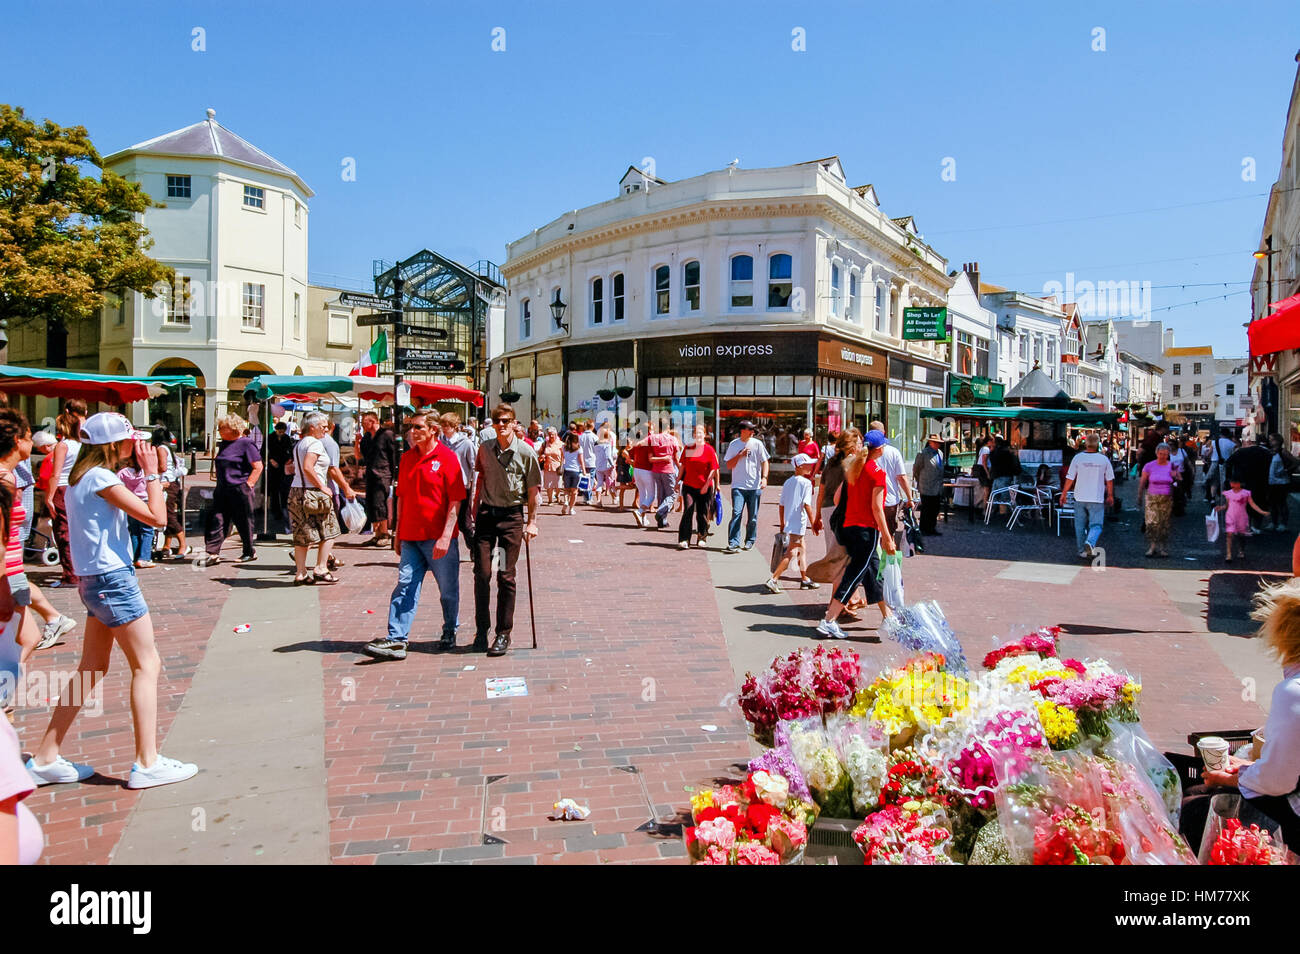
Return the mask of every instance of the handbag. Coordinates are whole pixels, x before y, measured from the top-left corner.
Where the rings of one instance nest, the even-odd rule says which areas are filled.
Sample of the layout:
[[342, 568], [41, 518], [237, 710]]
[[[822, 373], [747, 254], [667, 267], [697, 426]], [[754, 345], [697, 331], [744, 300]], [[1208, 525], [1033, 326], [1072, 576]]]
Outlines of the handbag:
[[[303, 502], [303, 512], [311, 516], [322, 516], [331, 512], [334, 506], [332, 495], [319, 489], [304, 487]], [[300, 441], [295, 450], [295, 463], [298, 458], [298, 451], [304, 444]]]
[[783, 531], [778, 531], [774, 537], [774, 541], [770, 564], [770, 568], [771, 572], [775, 572], [783, 557], [787, 548], [788, 542], [788, 534]]

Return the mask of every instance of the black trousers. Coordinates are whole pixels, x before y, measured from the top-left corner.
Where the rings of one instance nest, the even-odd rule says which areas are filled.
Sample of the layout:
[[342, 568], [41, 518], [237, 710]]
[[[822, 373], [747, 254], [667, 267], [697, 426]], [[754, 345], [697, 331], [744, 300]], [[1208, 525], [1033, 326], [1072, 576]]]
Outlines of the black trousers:
[[691, 525], [693, 517], [696, 525], [696, 531], [702, 538], [708, 535], [709, 522], [713, 514], [713, 501], [714, 489], [699, 491], [683, 483], [683, 510], [678, 530], [679, 542], [689, 542], [691, 534]]
[[920, 511], [920, 521], [919, 528], [923, 534], [933, 534], [937, 532], [937, 520], [941, 505], [941, 496], [930, 496], [922, 495], [920, 498], [921, 502]]
[[489, 632], [493, 630], [490, 603], [494, 552], [499, 548], [503, 551], [497, 570], [496, 635], [509, 637], [512, 631], [516, 597], [515, 569], [522, 544], [524, 523], [524, 507], [496, 508], [481, 505], [475, 519], [473, 539], [476, 623], [476, 639], [486, 639]]
[[253, 516], [254, 504], [254, 492], [245, 482], [241, 481], [236, 485], [219, 485], [215, 488], [212, 505], [208, 512], [205, 528], [205, 549], [209, 555], [218, 555], [226, 539], [232, 531], [237, 531], [241, 539], [243, 556], [254, 556]]
[[838, 539], [849, 554], [849, 562], [834, 593], [834, 599], [846, 605], [859, 585], [864, 586], [868, 603], [876, 604], [884, 601], [878, 552], [880, 537], [878, 529], [858, 526], [845, 526]]

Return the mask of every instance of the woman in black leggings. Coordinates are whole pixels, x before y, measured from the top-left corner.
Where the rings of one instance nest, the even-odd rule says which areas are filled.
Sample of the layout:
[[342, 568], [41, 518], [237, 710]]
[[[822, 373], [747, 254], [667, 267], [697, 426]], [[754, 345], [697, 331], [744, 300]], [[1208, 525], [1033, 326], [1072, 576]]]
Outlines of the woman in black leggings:
[[893, 554], [896, 549], [893, 534], [879, 532], [887, 525], [884, 509], [886, 477], [877, 462], [889, 440], [883, 432], [871, 430], [863, 435], [864, 448], [844, 463], [845, 479], [836, 496], [847, 493], [844, 523], [839, 539], [849, 554], [849, 561], [823, 618], [816, 627], [819, 634], [836, 638], [847, 638], [836, 621], [858, 586], [865, 587], [868, 602], [877, 604], [884, 618], [892, 614], [884, 600], [877, 546], [883, 546], [887, 553]]
[[715, 451], [708, 443], [706, 425], [700, 424], [694, 428], [694, 443], [683, 449], [679, 460], [677, 492], [683, 497], [684, 505], [678, 531], [679, 549], [687, 549], [691, 543], [693, 519], [696, 526], [695, 547], [704, 548], [708, 533], [709, 521], [713, 514], [713, 499], [718, 487], [719, 461]]

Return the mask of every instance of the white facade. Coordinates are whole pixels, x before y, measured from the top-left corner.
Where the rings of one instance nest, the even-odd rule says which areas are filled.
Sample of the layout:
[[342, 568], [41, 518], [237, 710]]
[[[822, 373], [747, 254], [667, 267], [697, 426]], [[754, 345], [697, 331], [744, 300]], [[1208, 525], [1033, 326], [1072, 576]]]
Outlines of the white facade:
[[1251, 419], [1254, 408], [1254, 402], [1249, 385], [1248, 367], [1249, 363], [1247, 358], [1215, 359], [1215, 420], [1223, 422], [1247, 421]]
[[1216, 382], [1215, 361], [1211, 347], [1172, 347], [1172, 331], [1166, 331], [1166, 341], [1170, 343], [1164, 353], [1162, 365], [1165, 369], [1164, 380], [1164, 391], [1167, 404], [1185, 414], [1208, 419], [1214, 416], [1216, 400]]
[[1162, 392], [1162, 368], [1146, 361], [1130, 352], [1121, 349], [1118, 353], [1118, 365], [1120, 373], [1120, 384], [1115, 396], [1115, 403], [1125, 403], [1140, 402], [1157, 407], [1163, 407], [1165, 402]]
[[[154, 242], [149, 254], [177, 271], [175, 293], [150, 300], [135, 292], [121, 309], [104, 309], [101, 328], [101, 371], [137, 374], [192, 373], [202, 377], [205, 411], [202, 429], [212, 434], [214, 418], [232, 390], [240, 391], [249, 378], [261, 373], [328, 373], [332, 363], [308, 360], [308, 199], [314, 194], [295, 173], [218, 124], [211, 109], [208, 120], [107, 156], [104, 166], [135, 183], [160, 204], [142, 214]], [[133, 419], [144, 424], [148, 413], [142, 404], [133, 407]]]
[[[510, 287], [505, 352], [623, 335], [654, 336], [712, 327], [788, 328], [812, 323], [902, 349], [903, 307], [941, 304], [950, 283], [943, 271], [944, 259], [928, 248], [916, 234], [883, 214], [868, 186], [865, 194], [848, 187], [837, 158], [770, 169], [726, 169], [667, 184], [650, 178], [641, 189], [625, 175], [618, 198], [570, 212], [509, 245], [503, 272]], [[567, 306], [563, 330], [552, 319], [549, 306], [558, 291]], [[932, 356], [939, 352], [934, 345], [912, 343], [906, 350]]]
[[954, 283], [948, 292], [947, 303], [952, 328], [953, 346], [952, 373], [965, 377], [985, 377], [992, 381], [999, 380], [996, 314], [981, 304], [976, 286], [978, 282], [977, 272], [964, 271], [953, 273]]
[[1037, 298], [1023, 293], [984, 285], [980, 303], [996, 315], [999, 349], [997, 364], [999, 378], [1009, 390], [1036, 366], [1053, 380], [1061, 383], [1060, 357], [1062, 353], [1062, 332], [1065, 312], [1053, 298]]

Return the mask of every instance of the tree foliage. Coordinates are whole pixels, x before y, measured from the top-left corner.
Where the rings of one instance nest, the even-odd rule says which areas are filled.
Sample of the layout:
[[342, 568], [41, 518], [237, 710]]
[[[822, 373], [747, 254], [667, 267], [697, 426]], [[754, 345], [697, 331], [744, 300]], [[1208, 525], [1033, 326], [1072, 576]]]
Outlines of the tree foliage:
[[[146, 254], [153, 243], [137, 216], [156, 204], [138, 185], [102, 168], [102, 161], [83, 126], [61, 127], [48, 120], [41, 123], [28, 119], [21, 108], [0, 103], [0, 317], [12, 325], [50, 318], [67, 324], [97, 318], [105, 292], [140, 291], [152, 298], [155, 282], [172, 283], [174, 271]], [[98, 176], [82, 173], [97, 170]]]

